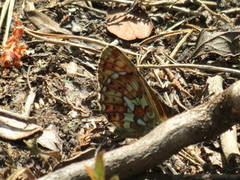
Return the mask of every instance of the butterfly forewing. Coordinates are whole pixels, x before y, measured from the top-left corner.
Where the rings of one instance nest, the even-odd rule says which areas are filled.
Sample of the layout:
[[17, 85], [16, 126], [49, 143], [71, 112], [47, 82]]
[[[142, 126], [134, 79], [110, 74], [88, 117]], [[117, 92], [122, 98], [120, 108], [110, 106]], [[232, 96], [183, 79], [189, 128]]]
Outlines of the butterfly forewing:
[[164, 112], [160, 103], [157, 101], [155, 96], [152, 90], [130, 60], [129, 60], [127, 56], [114, 46], [108, 46], [103, 52], [101, 56], [99, 65], [98, 76], [100, 87], [100, 103], [102, 111], [110, 122], [116, 125], [119, 133], [124, 136], [129, 137], [136, 137], [144, 135], [152, 129], [158, 124], [162, 121], [166, 119]]

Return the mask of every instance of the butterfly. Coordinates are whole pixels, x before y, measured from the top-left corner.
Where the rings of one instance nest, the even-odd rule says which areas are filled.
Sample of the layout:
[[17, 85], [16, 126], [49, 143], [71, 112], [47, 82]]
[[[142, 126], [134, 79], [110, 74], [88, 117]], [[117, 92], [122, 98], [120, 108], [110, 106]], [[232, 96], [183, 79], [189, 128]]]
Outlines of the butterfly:
[[153, 91], [146, 82], [145, 80], [134, 65], [129, 59], [126, 55], [117, 48], [113, 46], [107, 46], [103, 51], [101, 55], [99, 64], [98, 73], [98, 79], [100, 87], [100, 98], [99, 100], [101, 108], [102, 113], [105, 115], [109, 122], [113, 124], [117, 127], [115, 132], [119, 135], [125, 137], [137, 138], [146, 134], [159, 124], [162, 120], [163, 121], [167, 119], [162, 106], [160, 102], [157, 98]]

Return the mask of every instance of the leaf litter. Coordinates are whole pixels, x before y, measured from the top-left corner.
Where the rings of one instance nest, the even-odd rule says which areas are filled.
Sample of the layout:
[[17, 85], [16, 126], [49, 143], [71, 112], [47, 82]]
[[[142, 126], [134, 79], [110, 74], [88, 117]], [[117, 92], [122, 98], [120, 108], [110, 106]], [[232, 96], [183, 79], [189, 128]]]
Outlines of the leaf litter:
[[[25, 177], [29, 179], [38, 178], [72, 162], [92, 157], [98, 148], [108, 150], [127, 144], [122, 140], [115, 140], [112, 129], [99, 111], [97, 95], [98, 88], [96, 70], [100, 49], [109, 43], [114, 43], [120, 46], [145, 63], [160, 63], [155, 55], [159, 56], [166, 63], [174, 63], [174, 61], [184, 63], [215, 64], [224, 67], [239, 67], [239, 43], [239, 34], [238, 29], [222, 30], [223, 18], [218, 18], [217, 13], [205, 13], [210, 10], [205, 7], [199, 9], [199, 3], [176, 2], [175, 4], [168, 4], [149, 6], [146, 2], [136, 10], [126, 14], [127, 8], [115, 4], [114, 10], [109, 10], [113, 5], [108, 2], [91, 2], [59, 1], [49, 4], [43, 0], [34, 2], [35, 9], [27, 16], [23, 13], [24, 1], [17, 1], [14, 11], [21, 19], [24, 26], [30, 29], [43, 32], [60, 32], [66, 34], [72, 33], [77, 36], [82, 36], [81, 40], [59, 38], [63, 44], [51, 44], [44, 40], [40, 40], [28, 34], [24, 34], [21, 41], [27, 45], [26, 55], [21, 58], [21, 67], [8, 67], [8, 73], [1, 74], [0, 83], [0, 108], [17, 114], [23, 118], [24, 108], [32, 89], [35, 90], [36, 95], [30, 109], [30, 116], [25, 120], [33, 118], [39, 130], [33, 133], [27, 129], [29, 123], [25, 122], [23, 130], [29, 134], [14, 139], [2, 136], [0, 141], [1, 161], [0, 178], [5, 179], [12, 174], [11, 178]], [[173, 69], [172, 73], [177, 80], [183, 78], [185, 82], [183, 87], [195, 98], [193, 99], [177, 88], [168, 78], [166, 71], [156, 72], [152, 77], [148, 70], [143, 72], [152, 84], [172, 113], [181, 112], [205, 101], [209, 96], [206, 83], [208, 76], [215, 76], [214, 72], [183, 69]], [[202, 173], [216, 173], [221, 174], [230, 170], [221, 163], [219, 152], [221, 149], [218, 137], [213, 143], [208, 141], [200, 143], [192, 148], [185, 149], [189, 152], [177, 154], [153, 170], [162, 174], [185, 174], [192, 175]], [[214, 0], [205, 4], [216, 12], [223, 10], [229, 10], [239, 7], [239, 3], [222, 1], [219, 5]], [[134, 32], [134, 37], [126, 38], [130, 33], [118, 27], [124, 35], [112, 35], [106, 31], [115, 32], [115, 30], [109, 30], [110, 26], [114, 24], [114, 19], [119, 24], [127, 27]], [[56, 137], [52, 140], [46, 137], [43, 144], [37, 141], [43, 132], [49, 125], [54, 125], [54, 130], [47, 130]], [[236, 81], [238, 77], [222, 72], [224, 80], [224, 88]], [[195, 27], [188, 39], [177, 49], [178, 42], [184, 37], [186, 27]], [[237, 23], [237, 13], [230, 11], [231, 19]], [[79, 43], [83, 49], [67, 45], [68, 41], [72, 43]], [[199, 16], [193, 17], [187, 10], [200, 12]], [[221, 29], [217, 31], [208, 31], [205, 27], [213, 27]], [[141, 39], [146, 40], [140, 48]], [[238, 169], [231, 170], [232, 173], [237, 173]], [[73, 31], [78, 24], [78, 31]], [[196, 156], [201, 157], [204, 161], [199, 160]], [[107, 30], [104, 25], [107, 20]], [[52, 40], [55, 36], [46, 38]], [[166, 57], [174, 51], [171, 57]], [[154, 80], [157, 74], [158, 81]], [[39, 33], [34, 35], [44, 36]], [[7, 128], [12, 127], [8, 123]], [[1, 31], [1, 41], [3, 31]], [[59, 24], [54, 27], [55, 23]], [[98, 44], [94, 43], [98, 40]]]

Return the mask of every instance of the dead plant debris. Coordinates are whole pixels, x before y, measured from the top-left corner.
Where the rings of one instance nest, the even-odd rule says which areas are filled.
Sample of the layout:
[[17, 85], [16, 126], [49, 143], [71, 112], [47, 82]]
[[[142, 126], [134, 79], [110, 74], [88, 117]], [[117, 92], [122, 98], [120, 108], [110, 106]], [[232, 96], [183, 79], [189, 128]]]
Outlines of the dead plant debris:
[[[129, 56], [135, 65], [143, 64], [148, 65], [194, 64], [207, 65], [230, 68], [238, 70], [240, 66], [239, 37], [239, 9], [240, 5], [239, 1], [174, 1], [161, 2], [157, 1], [134, 1], [137, 6], [129, 10], [129, 3], [102, 1], [29, 1], [15, 1], [13, 11], [16, 17], [12, 22], [8, 41], [0, 47], [0, 59], [1, 63], [0, 72], [0, 161], [0, 179], [32, 179], [39, 178], [71, 163], [88, 159], [101, 150], [108, 151], [126, 145], [131, 141], [117, 137], [114, 133], [114, 128], [101, 113], [98, 98], [99, 86], [97, 80], [97, 72], [100, 53], [105, 46], [109, 44], [116, 45]], [[208, 100], [216, 89], [225, 89], [239, 79], [239, 75], [206, 69], [173, 68], [167, 69], [152, 69], [145, 66], [139, 70], [149, 85], [154, 88], [156, 95], [164, 105], [169, 117], [194, 107]], [[229, 151], [223, 154], [221, 138], [216, 138], [187, 147], [158, 166], [144, 172], [140, 177], [147, 179], [151, 176], [174, 175], [186, 175], [207, 174], [224, 175], [228, 173], [235, 175], [239, 172], [239, 150], [229, 157]], [[10, 6], [7, 1], [0, 3], [1, 14], [0, 21], [0, 40], [2, 43], [8, 20], [12, 16]], [[239, 126], [235, 126], [233, 134], [237, 145]], [[217, 76], [221, 76], [221, 81], [208, 81], [209, 77]], [[57, 36], [49, 33], [62, 34]], [[32, 92], [36, 94], [31, 97]]]

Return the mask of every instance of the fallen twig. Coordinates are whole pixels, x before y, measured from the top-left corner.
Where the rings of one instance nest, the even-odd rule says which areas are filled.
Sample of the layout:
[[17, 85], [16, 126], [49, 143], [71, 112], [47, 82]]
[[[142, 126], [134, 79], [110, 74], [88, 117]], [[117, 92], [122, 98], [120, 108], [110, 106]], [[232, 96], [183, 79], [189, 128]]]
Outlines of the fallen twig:
[[[167, 159], [184, 147], [208, 139], [215, 137], [229, 128], [234, 124], [239, 123], [240, 115], [240, 80], [221, 93], [215, 95], [208, 101], [190, 110], [180, 114], [162, 123], [144, 137], [134, 143], [106, 153], [104, 157], [106, 168], [106, 172], [108, 177], [116, 174], [120, 176], [120, 178], [128, 178], [149, 168], [153, 167]], [[86, 165], [93, 168], [94, 164], [94, 159], [90, 159], [88, 160], [72, 164], [40, 178], [40, 180], [53, 179], [63, 180], [70, 179], [89, 179], [85, 169]]]
[[214, 66], [208, 65], [192, 64], [172, 64], [170, 65], [139, 65], [136, 67], [141, 68], [157, 68], [161, 69], [170, 68], [191, 68], [200, 69], [208, 71], [220, 72], [229, 73], [233, 74], [240, 75], [240, 70], [228, 68]]

